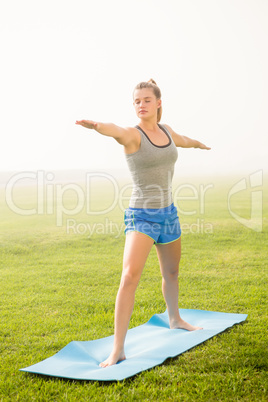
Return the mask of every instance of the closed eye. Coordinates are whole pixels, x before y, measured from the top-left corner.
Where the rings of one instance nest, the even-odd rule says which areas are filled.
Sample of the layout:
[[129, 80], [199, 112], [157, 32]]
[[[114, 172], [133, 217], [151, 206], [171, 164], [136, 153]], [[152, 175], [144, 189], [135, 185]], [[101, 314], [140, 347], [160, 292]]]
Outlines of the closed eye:
[[[148, 97], [144, 98], [145, 102], [147, 103], [151, 101], [151, 97]], [[136, 99], [135, 102], [135, 104], [139, 104], [140, 103], [140, 99]]]

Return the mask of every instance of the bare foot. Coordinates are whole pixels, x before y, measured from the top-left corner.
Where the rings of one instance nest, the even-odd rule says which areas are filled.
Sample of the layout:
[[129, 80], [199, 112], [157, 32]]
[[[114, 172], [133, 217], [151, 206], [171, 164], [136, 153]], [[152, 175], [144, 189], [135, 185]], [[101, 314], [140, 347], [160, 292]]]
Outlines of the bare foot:
[[176, 321], [175, 320], [170, 323], [170, 329], [184, 329], [190, 331], [200, 330], [204, 329], [202, 327], [194, 326], [181, 319]]
[[115, 364], [126, 359], [124, 352], [123, 352], [120, 354], [119, 355], [112, 352], [110, 356], [104, 361], [99, 364], [100, 367], [104, 368]]

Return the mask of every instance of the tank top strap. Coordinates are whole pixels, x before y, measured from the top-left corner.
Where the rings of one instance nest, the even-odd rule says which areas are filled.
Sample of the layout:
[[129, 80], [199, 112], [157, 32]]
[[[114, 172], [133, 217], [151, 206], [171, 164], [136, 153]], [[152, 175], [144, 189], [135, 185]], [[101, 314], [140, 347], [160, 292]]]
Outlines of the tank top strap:
[[166, 127], [167, 126], [165, 126], [162, 124], [158, 123], [158, 125], [162, 130], [163, 131], [164, 131], [166, 135], [167, 135], [170, 140], [172, 140], [172, 137], [170, 133]]
[[[137, 124], [135, 127], [140, 133], [141, 138], [141, 142], [140, 149], [144, 149], [143, 150], [150, 148], [150, 144], [151, 145], [149, 141], [148, 142], [148, 138], [146, 134]], [[147, 137], [147, 139], [145, 138]]]
[[[157, 145], [153, 143], [149, 137], [143, 130], [140, 126], [136, 125], [135, 128], [137, 128], [141, 134], [142, 142], [145, 144], [148, 144], [150, 148], [150, 145], [154, 147], [155, 148], [164, 148], [169, 147], [172, 143], [173, 142], [171, 134], [168, 131], [165, 126], [161, 125], [158, 123], [159, 128], [164, 132], [167, 137], [168, 141], [168, 144], [162, 145]], [[146, 137], [147, 141], [143, 141]]]

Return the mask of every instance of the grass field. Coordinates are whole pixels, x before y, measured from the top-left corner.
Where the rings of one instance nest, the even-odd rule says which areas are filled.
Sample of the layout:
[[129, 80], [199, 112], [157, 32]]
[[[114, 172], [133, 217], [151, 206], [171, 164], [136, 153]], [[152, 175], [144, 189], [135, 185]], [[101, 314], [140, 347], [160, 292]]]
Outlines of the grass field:
[[[267, 401], [267, 285], [268, 203], [267, 176], [263, 180], [263, 185], [259, 188], [237, 192], [230, 201], [231, 209], [237, 216], [249, 219], [251, 209], [260, 208], [258, 196], [252, 198], [252, 191], [262, 191], [263, 207], [262, 231], [255, 231], [245, 226], [232, 217], [228, 209], [228, 192], [240, 178], [231, 177], [223, 181], [219, 179], [188, 180], [174, 185], [175, 205], [179, 200], [181, 224], [183, 228], [179, 307], [248, 314], [247, 322], [236, 326], [199, 346], [157, 367], [121, 382], [84, 382], [45, 377], [20, 372], [19, 368], [29, 366], [54, 354], [72, 340], [92, 340], [113, 334], [114, 303], [120, 279], [124, 241], [122, 208], [128, 201], [117, 202], [110, 211], [97, 215], [91, 212], [107, 210], [115, 197], [111, 184], [94, 183], [85, 201], [78, 187], [66, 188], [52, 183], [38, 193], [36, 186], [15, 186], [6, 204], [4, 188], [1, 192], [0, 251], [1, 255], [0, 278], [1, 316], [0, 339], [1, 360], [0, 373], [0, 401], [106, 401], [110, 400], [145, 401]], [[161, 292], [161, 279], [155, 249], [151, 251], [137, 292], [135, 307], [130, 328], [144, 323], [154, 314], [164, 312], [165, 306]], [[121, 198], [130, 192], [123, 182], [118, 185]], [[25, 216], [26, 210], [35, 209], [31, 215]], [[24, 215], [12, 211], [15, 205]], [[78, 186], [86, 193], [85, 183]]]

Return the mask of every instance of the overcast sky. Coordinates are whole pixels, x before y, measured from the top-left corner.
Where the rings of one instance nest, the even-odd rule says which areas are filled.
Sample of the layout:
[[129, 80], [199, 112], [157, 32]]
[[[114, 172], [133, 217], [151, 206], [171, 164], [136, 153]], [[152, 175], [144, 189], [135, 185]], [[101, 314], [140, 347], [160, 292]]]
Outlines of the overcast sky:
[[268, 0], [94, 0], [11, 0], [0, 2], [0, 42], [1, 46], [0, 103], [1, 110], [0, 129], [1, 136], [0, 159], [0, 171], [19, 170], [85, 169], [89, 170], [127, 168], [122, 147], [112, 139], [75, 125], [75, 120], [84, 118], [126, 126], [138, 124], [132, 103], [132, 93], [136, 83], [153, 78], [162, 90], [163, 112], [162, 123], [167, 123], [178, 133], [197, 139], [212, 147], [211, 151], [180, 149], [176, 170], [183, 173], [218, 172], [222, 174], [243, 171], [251, 173], [259, 169], [268, 170], [268, 57], [267, 53], [268, 33]]

